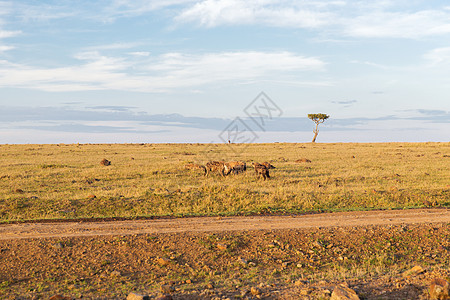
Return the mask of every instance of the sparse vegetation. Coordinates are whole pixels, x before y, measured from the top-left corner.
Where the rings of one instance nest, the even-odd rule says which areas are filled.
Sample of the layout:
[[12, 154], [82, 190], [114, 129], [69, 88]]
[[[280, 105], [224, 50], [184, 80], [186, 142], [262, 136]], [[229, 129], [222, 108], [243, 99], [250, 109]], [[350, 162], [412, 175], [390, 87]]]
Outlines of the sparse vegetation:
[[[450, 143], [393, 143], [371, 144], [280, 144], [267, 144], [235, 145], [237, 154], [230, 153], [229, 145], [208, 145], [215, 156], [248, 163], [266, 161], [277, 167], [270, 174], [271, 180], [264, 181], [257, 178], [253, 169], [224, 177], [213, 173], [206, 178], [201, 171], [186, 170], [184, 166], [190, 163], [205, 163], [209, 160], [204, 155], [205, 144], [194, 144], [40, 145], [0, 145], [0, 222], [41, 219], [58, 219], [149, 216], [230, 215], [268, 213], [296, 213], [316, 211], [387, 209], [437, 206], [450, 207], [450, 158]], [[98, 163], [105, 157], [114, 162], [106, 168]], [[306, 164], [296, 162], [305, 157], [310, 161]]]
[[[309, 299], [329, 299], [324, 290], [332, 290], [336, 284], [346, 281], [356, 290], [362, 299], [419, 299], [419, 295], [426, 293], [426, 288], [433, 277], [450, 277], [449, 224], [436, 224], [326, 228], [256, 231], [130, 235], [124, 236], [77, 237], [38, 239], [0, 240], [0, 296], [4, 299], [47, 299], [56, 293], [83, 299], [123, 299], [132, 291], [141, 291], [152, 296], [157, 296], [162, 286], [174, 294], [174, 299], [215, 299], [215, 297], [255, 299], [250, 292], [252, 288], [260, 291], [263, 299], [298, 299], [302, 292], [308, 290]], [[416, 264], [421, 265], [425, 271], [417, 276], [406, 277], [402, 275]], [[64, 247], [55, 247], [59, 242]]]
[[324, 123], [326, 119], [328, 119], [330, 116], [326, 114], [320, 113], [316, 113], [318, 114], [308, 114], [308, 118], [312, 120], [316, 125], [315, 129], [312, 131], [314, 132], [314, 136], [312, 142], [313, 143], [315, 143], [317, 137], [319, 132], [318, 126], [320, 125], [318, 124]]

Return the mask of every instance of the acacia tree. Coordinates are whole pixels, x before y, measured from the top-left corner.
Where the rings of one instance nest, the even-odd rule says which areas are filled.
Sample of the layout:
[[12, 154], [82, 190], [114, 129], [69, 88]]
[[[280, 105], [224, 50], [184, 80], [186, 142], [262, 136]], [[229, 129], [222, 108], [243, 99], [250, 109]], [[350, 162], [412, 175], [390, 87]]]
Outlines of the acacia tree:
[[330, 117], [329, 115], [321, 113], [316, 113], [318, 114], [308, 114], [308, 118], [312, 120], [312, 121], [316, 123], [316, 126], [314, 130], [313, 129], [314, 135], [312, 142], [313, 143], [315, 143], [317, 136], [319, 132], [318, 128], [319, 124], [324, 122], [324, 121]]

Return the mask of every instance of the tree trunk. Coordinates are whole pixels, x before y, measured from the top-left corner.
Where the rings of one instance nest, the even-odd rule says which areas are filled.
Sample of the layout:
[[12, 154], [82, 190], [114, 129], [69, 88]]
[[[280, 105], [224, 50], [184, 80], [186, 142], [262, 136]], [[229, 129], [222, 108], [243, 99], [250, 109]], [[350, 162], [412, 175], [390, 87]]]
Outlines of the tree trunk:
[[312, 142], [313, 143], [315, 143], [316, 139], [318, 135], [319, 130], [318, 129], [318, 123], [316, 123], [316, 127], [314, 131], [313, 129], [314, 135]]

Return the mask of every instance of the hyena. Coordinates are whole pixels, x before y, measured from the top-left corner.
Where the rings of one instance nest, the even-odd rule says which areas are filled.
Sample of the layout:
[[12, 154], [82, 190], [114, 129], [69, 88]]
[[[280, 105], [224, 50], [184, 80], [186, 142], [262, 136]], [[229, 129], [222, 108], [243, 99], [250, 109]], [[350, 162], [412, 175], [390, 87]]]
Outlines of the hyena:
[[267, 169], [275, 169], [275, 167], [268, 162], [263, 162], [262, 165], [266, 166]]
[[204, 173], [205, 176], [207, 173], [206, 168], [205, 166], [193, 163], [189, 163], [189, 164], [184, 165], [185, 169], [192, 170], [202, 170]]
[[241, 161], [234, 161], [232, 162], [227, 162], [225, 166], [227, 175], [231, 173], [234, 174], [238, 174], [242, 172], [246, 171], [246, 163]]
[[258, 177], [258, 175], [260, 175], [262, 176], [265, 181], [267, 177], [268, 178], [270, 179], [269, 170], [264, 164], [254, 163], [251, 164], [254, 166], [255, 171]]
[[222, 176], [225, 176], [229, 174], [229, 172], [230, 172], [226, 166], [226, 163], [223, 161], [211, 161], [206, 164], [206, 171], [205, 175], [208, 176], [210, 172], [220, 172], [218, 173]]

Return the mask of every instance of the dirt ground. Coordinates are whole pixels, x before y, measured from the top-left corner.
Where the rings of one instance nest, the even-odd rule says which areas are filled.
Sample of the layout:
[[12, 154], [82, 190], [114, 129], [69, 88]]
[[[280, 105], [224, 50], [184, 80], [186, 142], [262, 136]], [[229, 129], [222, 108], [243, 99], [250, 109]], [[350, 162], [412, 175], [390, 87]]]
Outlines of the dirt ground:
[[176, 218], [149, 220], [103, 221], [93, 222], [86, 221], [72, 222], [23, 223], [7, 225], [0, 225], [0, 240], [22, 238], [41, 238], [108, 235], [153, 234], [192, 232], [227, 231], [264, 230], [297, 229], [325, 227], [349, 226], [386, 225], [430, 223], [450, 222], [450, 209], [415, 209], [413, 210], [393, 210], [371, 211], [343, 212], [285, 216], [265, 216], [221, 217]]
[[[65, 295], [71, 299], [125, 299], [130, 292], [145, 294], [155, 298], [162, 294], [170, 294], [175, 299], [328, 299], [336, 285], [345, 284], [356, 291], [361, 299], [427, 299], [427, 289], [431, 280], [437, 277], [446, 279], [450, 278], [450, 209], [420, 209], [382, 211], [346, 212], [289, 216], [203, 217], [194, 218], [92, 222], [49, 222], [9, 224], [0, 224], [0, 299], [46, 299], [55, 294]], [[416, 265], [422, 266], [423, 271], [409, 276], [401, 274]]]

